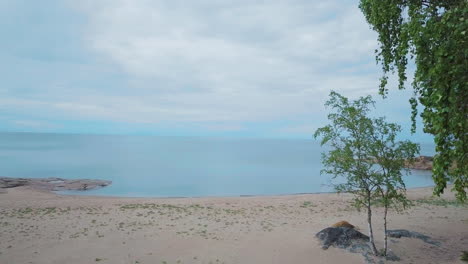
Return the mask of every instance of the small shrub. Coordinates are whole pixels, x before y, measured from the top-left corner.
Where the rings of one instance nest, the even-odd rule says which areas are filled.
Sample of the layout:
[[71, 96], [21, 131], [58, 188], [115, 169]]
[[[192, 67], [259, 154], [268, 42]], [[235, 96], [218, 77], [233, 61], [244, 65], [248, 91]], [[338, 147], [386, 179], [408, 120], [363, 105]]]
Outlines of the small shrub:
[[462, 254], [460, 258], [462, 261], [468, 262], [468, 251], [462, 251]]
[[426, 204], [436, 206], [442, 206], [444, 207], [451, 206], [460, 207], [465, 206], [468, 204], [459, 201], [457, 200], [449, 200], [438, 198], [439, 199], [433, 198], [429, 198], [427, 199], [422, 199], [416, 200], [416, 202], [422, 204]]

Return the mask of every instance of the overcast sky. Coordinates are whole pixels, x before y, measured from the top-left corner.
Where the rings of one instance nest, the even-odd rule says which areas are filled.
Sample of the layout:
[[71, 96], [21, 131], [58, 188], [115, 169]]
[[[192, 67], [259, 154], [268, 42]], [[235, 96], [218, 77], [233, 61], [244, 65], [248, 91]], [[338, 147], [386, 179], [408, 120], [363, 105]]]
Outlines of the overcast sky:
[[[352, 98], [369, 94], [376, 95], [381, 71], [375, 61], [376, 35], [368, 26], [358, 8], [358, 1], [340, 0], [323, 1], [295, 0], [280, 1], [222, 0], [167, 1], [145, 0], [33, 1], [1, 0], [0, 5], [0, 70], [2, 74], [0, 89], [0, 131], [139, 134], [205, 136], [292, 137], [309, 138], [316, 128], [325, 124], [327, 112], [323, 105], [330, 91], [334, 90]], [[409, 138], [410, 111], [408, 100], [412, 90], [400, 91], [391, 88], [390, 99], [378, 100], [376, 113], [403, 125]], [[420, 132], [416, 135], [420, 141], [431, 139]]]

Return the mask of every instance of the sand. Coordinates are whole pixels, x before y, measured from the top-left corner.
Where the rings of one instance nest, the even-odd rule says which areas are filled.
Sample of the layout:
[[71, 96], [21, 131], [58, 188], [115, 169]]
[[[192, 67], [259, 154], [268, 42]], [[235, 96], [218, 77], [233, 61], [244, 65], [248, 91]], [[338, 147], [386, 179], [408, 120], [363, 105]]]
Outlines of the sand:
[[[163, 199], [66, 196], [37, 190], [22, 186], [0, 193], [0, 264], [45, 263], [121, 263], [129, 264], [142, 263], [213, 263], [365, 263], [364, 256], [333, 247], [323, 251], [315, 235], [320, 230], [342, 220], [348, 221], [367, 234], [365, 212], [359, 212], [348, 205], [352, 196], [333, 194], [314, 194], [256, 197], [200, 198], [177, 198]], [[389, 218], [389, 229], [406, 229], [422, 233], [441, 243], [438, 247], [413, 238], [390, 239], [389, 248], [401, 259], [397, 263], [463, 263], [458, 259], [462, 250], [468, 250], [468, 207], [451, 202], [453, 194], [446, 194], [443, 201], [431, 200], [431, 188], [421, 188], [408, 191], [409, 196], [416, 201], [414, 207], [401, 214], [391, 212]], [[378, 208], [374, 221], [377, 234], [378, 246], [382, 246], [381, 214]]]

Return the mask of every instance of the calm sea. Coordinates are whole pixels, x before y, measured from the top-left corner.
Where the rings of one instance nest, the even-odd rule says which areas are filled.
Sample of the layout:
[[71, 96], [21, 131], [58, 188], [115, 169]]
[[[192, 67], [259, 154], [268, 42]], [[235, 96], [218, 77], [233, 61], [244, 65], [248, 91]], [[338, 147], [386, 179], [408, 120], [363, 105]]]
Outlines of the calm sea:
[[[113, 185], [98, 190], [79, 192], [81, 194], [143, 197], [218, 196], [263, 195], [326, 192], [332, 191], [330, 176], [320, 175], [321, 165], [320, 154], [323, 150], [315, 140], [283, 139], [207, 138], [143, 136], [85, 135], [24, 133], [0, 133], [0, 176], [17, 177], [59, 177], [71, 179], [82, 178], [89, 178], [111, 180]], [[413, 171], [412, 175], [405, 178], [407, 187], [420, 187], [433, 185], [430, 171]], [[433, 149], [431, 145], [422, 145], [422, 155], [433, 155]]]

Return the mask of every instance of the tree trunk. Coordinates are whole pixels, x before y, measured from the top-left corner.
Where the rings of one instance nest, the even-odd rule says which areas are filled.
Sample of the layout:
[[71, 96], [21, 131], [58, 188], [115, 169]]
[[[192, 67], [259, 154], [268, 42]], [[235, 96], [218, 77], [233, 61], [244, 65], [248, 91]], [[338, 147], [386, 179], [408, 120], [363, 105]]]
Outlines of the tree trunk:
[[372, 215], [371, 206], [370, 197], [368, 197], [367, 206], [367, 217], [369, 232], [369, 240], [373, 254], [377, 256], [378, 254], [377, 249], [375, 245], [373, 233], [372, 224]]
[[388, 246], [387, 239], [387, 218], [388, 206], [389, 205], [385, 204], [384, 213], [384, 250], [383, 255], [386, 256], [387, 254], [387, 244]]

